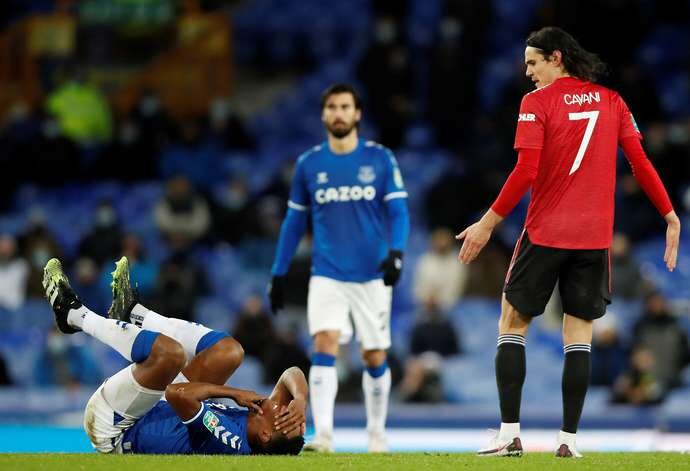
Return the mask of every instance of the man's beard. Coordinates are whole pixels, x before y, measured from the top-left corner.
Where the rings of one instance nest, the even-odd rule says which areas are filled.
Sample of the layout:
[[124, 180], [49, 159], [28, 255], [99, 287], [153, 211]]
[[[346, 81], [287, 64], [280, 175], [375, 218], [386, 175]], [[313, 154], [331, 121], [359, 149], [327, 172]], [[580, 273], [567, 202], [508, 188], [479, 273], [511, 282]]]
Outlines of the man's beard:
[[330, 134], [337, 139], [342, 139], [348, 136], [356, 127], [356, 123], [352, 123], [350, 126], [342, 127], [338, 127], [327, 125], [327, 129]]

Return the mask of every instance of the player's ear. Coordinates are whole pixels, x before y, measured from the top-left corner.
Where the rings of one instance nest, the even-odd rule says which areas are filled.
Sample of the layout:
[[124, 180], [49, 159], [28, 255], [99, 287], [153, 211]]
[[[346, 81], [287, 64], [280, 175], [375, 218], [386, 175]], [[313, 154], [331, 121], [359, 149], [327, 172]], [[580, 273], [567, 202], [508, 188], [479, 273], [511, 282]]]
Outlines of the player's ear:
[[559, 50], [554, 50], [550, 57], [551, 57], [551, 61], [553, 61], [555, 66], [559, 66], [562, 65], [562, 52]]

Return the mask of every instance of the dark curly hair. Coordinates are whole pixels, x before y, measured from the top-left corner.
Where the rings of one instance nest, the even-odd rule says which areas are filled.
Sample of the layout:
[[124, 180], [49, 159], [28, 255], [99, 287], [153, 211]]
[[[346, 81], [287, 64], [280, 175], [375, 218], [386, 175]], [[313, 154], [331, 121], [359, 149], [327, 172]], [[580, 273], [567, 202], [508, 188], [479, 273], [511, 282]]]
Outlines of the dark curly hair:
[[272, 440], [260, 450], [254, 450], [254, 454], [279, 455], [298, 455], [301, 451], [304, 445], [305, 441], [303, 436], [299, 436], [288, 439], [282, 439]]
[[329, 97], [333, 95], [347, 93], [351, 94], [353, 98], [354, 102], [355, 108], [362, 111], [362, 101], [360, 96], [354, 86], [344, 83], [337, 83], [330, 86], [322, 92], [320, 104], [321, 104], [321, 109], [323, 110]]
[[540, 50], [542, 55], [546, 58], [552, 55], [555, 50], [561, 51], [562, 55], [562, 59], [565, 69], [570, 75], [583, 80], [594, 82], [600, 77], [607, 74], [607, 66], [597, 55], [586, 50], [579, 44], [575, 38], [561, 28], [555, 27], [545, 27], [537, 31], [531, 32], [525, 42], [526, 46], [533, 47]]

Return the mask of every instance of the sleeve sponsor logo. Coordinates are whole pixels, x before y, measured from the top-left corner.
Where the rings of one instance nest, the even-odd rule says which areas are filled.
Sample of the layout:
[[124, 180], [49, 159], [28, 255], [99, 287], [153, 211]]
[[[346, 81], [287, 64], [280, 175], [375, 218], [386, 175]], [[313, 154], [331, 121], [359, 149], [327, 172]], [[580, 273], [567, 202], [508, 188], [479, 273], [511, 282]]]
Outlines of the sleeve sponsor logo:
[[529, 113], [520, 113], [518, 117], [518, 122], [524, 121], [525, 122], [535, 122], [536, 118], [535, 114]]
[[203, 424], [210, 432], [214, 432], [218, 426], [220, 420], [213, 412], [209, 410], [204, 414], [203, 419]]
[[397, 188], [402, 189], [404, 188], [404, 184], [403, 180], [402, 175], [397, 165], [394, 169], [393, 174], [394, 182], [397, 187]]

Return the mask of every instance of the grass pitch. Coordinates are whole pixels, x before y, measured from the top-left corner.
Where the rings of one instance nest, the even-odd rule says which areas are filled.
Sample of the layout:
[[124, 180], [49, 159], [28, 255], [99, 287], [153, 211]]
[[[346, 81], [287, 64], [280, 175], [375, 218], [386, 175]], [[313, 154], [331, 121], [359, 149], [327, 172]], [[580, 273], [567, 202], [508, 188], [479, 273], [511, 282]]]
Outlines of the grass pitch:
[[587, 453], [583, 459], [557, 459], [549, 453], [530, 453], [520, 458], [480, 458], [468, 453], [416, 453], [364, 454], [303, 454], [297, 457], [259, 456], [238, 457], [226, 456], [163, 456], [141, 455], [110, 456], [92, 453], [88, 454], [0, 454], [0, 470], [115, 471], [161, 470], [190, 471], [222, 469], [263, 470], [350, 469], [401, 470], [414, 469], [418, 471], [442, 469], [455, 470], [548, 470], [552, 469], [605, 470], [690, 470], [690, 455], [677, 453]]

